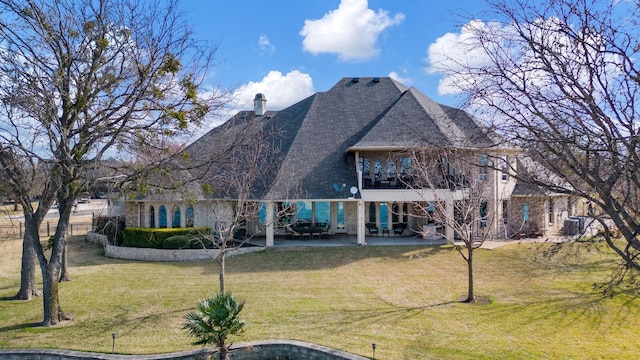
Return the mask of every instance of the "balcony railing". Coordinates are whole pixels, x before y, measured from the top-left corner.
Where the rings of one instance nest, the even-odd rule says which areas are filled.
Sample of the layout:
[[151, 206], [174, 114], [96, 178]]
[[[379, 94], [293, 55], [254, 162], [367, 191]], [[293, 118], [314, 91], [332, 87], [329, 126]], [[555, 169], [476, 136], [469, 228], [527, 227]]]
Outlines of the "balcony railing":
[[469, 181], [466, 176], [458, 175], [444, 175], [442, 176], [435, 176], [431, 179], [425, 179], [412, 176], [394, 177], [389, 177], [383, 178], [377, 177], [363, 176], [363, 189], [367, 190], [374, 189], [427, 189], [431, 188], [438, 189], [448, 189], [453, 190], [467, 188], [469, 187]]

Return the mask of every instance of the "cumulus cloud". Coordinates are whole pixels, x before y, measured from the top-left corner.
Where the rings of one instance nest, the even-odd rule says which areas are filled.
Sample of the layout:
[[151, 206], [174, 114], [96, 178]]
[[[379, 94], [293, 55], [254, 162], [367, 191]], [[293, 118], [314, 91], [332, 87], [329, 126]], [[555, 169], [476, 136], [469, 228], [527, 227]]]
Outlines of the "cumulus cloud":
[[252, 81], [239, 87], [234, 93], [232, 107], [239, 110], [246, 110], [253, 109], [253, 99], [257, 93], [263, 93], [267, 100], [267, 110], [279, 110], [289, 106], [311, 95], [315, 92], [311, 75], [294, 70], [284, 75], [279, 71], [271, 71], [261, 80], [257, 82]]
[[219, 110], [216, 114], [205, 121], [206, 125], [198, 130], [191, 138], [195, 139], [215, 127], [223, 123], [241, 110], [253, 110], [253, 101], [257, 93], [263, 93], [267, 100], [267, 110], [280, 110], [294, 104], [299, 101], [315, 93], [312, 79], [310, 75], [301, 72], [297, 70], [293, 70], [286, 74], [284, 74], [279, 71], [271, 71], [259, 81], [255, 82], [251, 81], [238, 87], [231, 95], [226, 107]]
[[404, 14], [400, 13], [390, 17], [387, 11], [381, 9], [376, 12], [368, 8], [368, 0], [342, 0], [338, 8], [327, 13], [320, 19], [314, 20], [306, 20], [300, 35], [304, 37], [303, 44], [303, 49], [315, 55], [321, 53], [336, 53], [342, 61], [356, 62], [371, 59], [379, 53], [376, 44], [381, 33], [389, 27], [400, 24], [404, 19]]
[[388, 74], [388, 76], [391, 78], [407, 86], [411, 86], [412, 83], [413, 85], [413, 79], [406, 77], [401, 76], [400, 74], [395, 71], [393, 71]]
[[258, 41], [258, 44], [260, 48], [260, 54], [262, 55], [266, 54], [270, 55], [274, 53], [276, 49], [270, 42], [267, 36], [263, 34], [261, 34]]
[[481, 46], [478, 46], [478, 40], [475, 34], [477, 33], [476, 29], [491, 26], [497, 26], [497, 24], [487, 24], [481, 21], [475, 20], [468, 23], [462, 27], [460, 33], [448, 33], [440, 37], [428, 47], [426, 60], [429, 65], [425, 68], [425, 72], [431, 74], [444, 74], [438, 85], [438, 94], [443, 95], [459, 94], [461, 89], [457, 85], [461, 79], [459, 79], [459, 72], [467, 68], [477, 68], [485, 64], [489, 64], [490, 60], [488, 56]]

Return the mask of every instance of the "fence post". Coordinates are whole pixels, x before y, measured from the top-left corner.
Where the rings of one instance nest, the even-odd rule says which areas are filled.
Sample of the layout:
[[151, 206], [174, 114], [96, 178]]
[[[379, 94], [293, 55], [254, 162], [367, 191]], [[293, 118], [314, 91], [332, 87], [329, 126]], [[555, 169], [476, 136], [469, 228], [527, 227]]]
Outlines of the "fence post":
[[22, 222], [19, 222], [19, 230], [20, 238], [23, 238], [22, 227], [23, 223], [22, 225]]
[[73, 237], [73, 224], [70, 224], [71, 237], [72, 235]]
[[47, 237], [50, 237], [50, 224], [51, 223], [47, 222]]

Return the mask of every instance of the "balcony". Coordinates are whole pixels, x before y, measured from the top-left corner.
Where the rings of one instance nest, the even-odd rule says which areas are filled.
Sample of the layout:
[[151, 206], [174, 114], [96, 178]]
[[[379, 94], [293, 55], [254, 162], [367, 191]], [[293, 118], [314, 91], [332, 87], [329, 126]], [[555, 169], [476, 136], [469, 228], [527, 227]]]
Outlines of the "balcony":
[[431, 188], [438, 189], [447, 189], [454, 190], [466, 188], [470, 186], [469, 180], [466, 176], [460, 175], [435, 175], [430, 179], [425, 179], [419, 178], [409, 175], [394, 177], [388, 177], [382, 178], [378, 176], [363, 176], [362, 183], [363, 190], [382, 189], [427, 189]]

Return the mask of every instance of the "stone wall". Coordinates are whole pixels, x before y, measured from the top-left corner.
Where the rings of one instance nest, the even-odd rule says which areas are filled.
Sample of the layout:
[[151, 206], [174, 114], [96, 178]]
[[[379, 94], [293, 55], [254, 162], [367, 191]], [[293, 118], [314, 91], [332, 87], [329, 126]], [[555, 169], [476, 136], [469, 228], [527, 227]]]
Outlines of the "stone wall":
[[[242, 343], [233, 346], [230, 358], [234, 360], [273, 360], [277, 359], [316, 360], [365, 360], [369, 358], [317, 345], [293, 340], [276, 340], [274, 341], [262, 341]], [[214, 351], [210, 348], [166, 354], [144, 355], [120, 355], [49, 349], [32, 349], [0, 350], [0, 360], [28, 360], [32, 359], [49, 360], [86, 360], [90, 359], [101, 360], [158, 360], [162, 359], [173, 360], [194, 360], [203, 358], [207, 350]]]
[[[111, 258], [141, 261], [165, 261], [169, 262], [184, 261], [205, 260], [214, 259], [220, 252], [216, 249], [162, 249], [146, 248], [124, 247], [107, 244], [105, 247], [105, 256]], [[254, 247], [244, 247], [230, 251], [226, 254], [230, 256], [249, 253], [263, 250], [263, 247], [256, 246]]]

